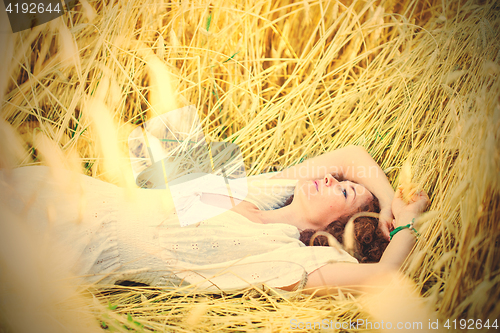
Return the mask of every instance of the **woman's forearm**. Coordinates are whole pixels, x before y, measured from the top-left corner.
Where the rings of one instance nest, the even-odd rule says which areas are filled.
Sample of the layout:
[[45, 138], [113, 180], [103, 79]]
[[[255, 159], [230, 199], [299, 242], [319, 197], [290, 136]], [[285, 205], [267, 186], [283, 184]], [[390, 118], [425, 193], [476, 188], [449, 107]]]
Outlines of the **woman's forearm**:
[[348, 180], [353, 181], [362, 185], [365, 187], [378, 198], [382, 206], [389, 205], [391, 204], [394, 197], [394, 191], [382, 169], [364, 148], [359, 146], [350, 146], [344, 157], [343, 167], [340, 176]]
[[[407, 228], [404, 228], [395, 234], [387, 247], [384, 252], [381, 258], [379, 263], [385, 266], [395, 269], [399, 269], [411, 251], [416, 241], [416, 237], [415, 232]], [[417, 214], [411, 214], [409, 213], [398, 217], [397, 225], [406, 225], [413, 221], [412, 220], [418, 216]]]

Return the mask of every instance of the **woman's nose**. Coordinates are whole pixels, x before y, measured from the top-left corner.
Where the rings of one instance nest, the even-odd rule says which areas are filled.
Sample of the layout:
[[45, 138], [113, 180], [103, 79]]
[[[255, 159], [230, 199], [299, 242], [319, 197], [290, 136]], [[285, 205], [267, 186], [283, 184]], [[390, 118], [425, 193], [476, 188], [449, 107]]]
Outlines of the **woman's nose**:
[[329, 187], [330, 186], [334, 185], [337, 181], [336, 180], [331, 174], [327, 174], [324, 179], [325, 185]]

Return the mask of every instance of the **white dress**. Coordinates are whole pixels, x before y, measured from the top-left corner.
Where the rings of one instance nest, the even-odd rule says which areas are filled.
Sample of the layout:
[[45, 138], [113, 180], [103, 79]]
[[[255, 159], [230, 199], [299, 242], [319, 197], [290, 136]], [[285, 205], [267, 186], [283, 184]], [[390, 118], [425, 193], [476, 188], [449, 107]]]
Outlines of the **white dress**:
[[[0, 197], [12, 213], [22, 217], [28, 225], [47, 237], [57, 246], [67, 252], [73, 262], [73, 273], [82, 278], [81, 283], [113, 284], [119, 281], [128, 280], [156, 286], [195, 284], [201, 289], [216, 290], [232, 290], [263, 284], [273, 287], [283, 287], [302, 281], [305, 275], [330, 262], [358, 262], [346, 252], [329, 247], [306, 247], [299, 239], [299, 232], [296, 227], [285, 224], [257, 224], [235, 212], [208, 205], [200, 200], [203, 193], [224, 194], [225, 189], [211, 186], [211, 175], [203, 181], [179, 184], [185, 196], [184, 207], [177, 212], [209, 216], [198, 223], [181, 227], [166, 190], [137, 189], [128, 190], [85, 176], [62, 170], [39, 166], [21, 168], [0, 172]], [[271, 180], [267, 174], [248, 178], [248, 196], [240, 197], [237, 189], [232, 194], [236, 198], [254, 203], [261, 209], [276, 209], [293, 191], [295, 182], [287, 180]], [[234, 180], [235, 187], [245, 179]]]

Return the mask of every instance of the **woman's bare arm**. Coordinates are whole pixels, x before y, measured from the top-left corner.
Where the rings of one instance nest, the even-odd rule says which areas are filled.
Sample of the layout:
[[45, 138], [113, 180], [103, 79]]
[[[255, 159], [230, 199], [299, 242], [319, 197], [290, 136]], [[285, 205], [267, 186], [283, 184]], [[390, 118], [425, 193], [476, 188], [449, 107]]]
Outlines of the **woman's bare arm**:
[[316, 292], [317, 295], [331, 294], [338, 292], [338, 288], [353, 291], [363, 291], [372, 286], [377, 281], [384, 280], [385, 276], [396, 273], [410, 252], [415, 242], [415, 235], [408, 229], [403, 229], [395, 235], [378, 263], [355, 264], [351, 263], [334, 263], [323, 266], [308, 275], [308, 280], [305, 287], [304, 292], [309, 293]]
[[337, 178], [343, 178], [361, 184], [377, 197], [381, 206], [381, 215], [380, 219], [382, 231], [388, 238], [389, 231], [389, 227], [392, 223], [393, 216], [390, 208], [394, 195], [394, 191], [382, 169], [380, 167], [363, 147], [351, 145], [310, 159], [286, 169], [276, 174], [273, 178], [279, 178], [305, 180], [321, 179], [327, 174], [331, 174]]

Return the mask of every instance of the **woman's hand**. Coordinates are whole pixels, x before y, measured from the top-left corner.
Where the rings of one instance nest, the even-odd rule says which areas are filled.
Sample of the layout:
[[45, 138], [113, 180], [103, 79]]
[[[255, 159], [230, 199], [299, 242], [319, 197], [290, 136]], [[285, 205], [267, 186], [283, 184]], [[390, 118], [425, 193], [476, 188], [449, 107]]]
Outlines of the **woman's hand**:
[[391, 208], [391, 206], [384, 206], [386, 207], [381, 207], [379, 218], [379, 227], [381, 230], [386, 239], [389, 240], [390, 238], [390, 231], [394, 230], [394, 226], [393, 222], [394, 218]]
[[402, 188], [398, 187], [396, 194], [392, 203], [392, 211], [395, 217], [395, 227], [404, 225], [408, 224], [406, 216], [409, 218], [416, 217], [422, 213], [427, 207], [430, 201], [426, 193], [423, 191], [418, 192], [413, 195], [408, 204], [403, 201]]

